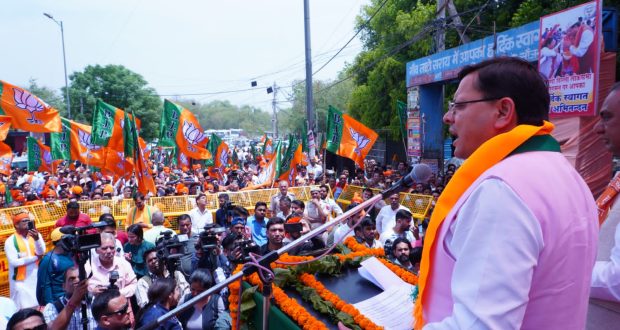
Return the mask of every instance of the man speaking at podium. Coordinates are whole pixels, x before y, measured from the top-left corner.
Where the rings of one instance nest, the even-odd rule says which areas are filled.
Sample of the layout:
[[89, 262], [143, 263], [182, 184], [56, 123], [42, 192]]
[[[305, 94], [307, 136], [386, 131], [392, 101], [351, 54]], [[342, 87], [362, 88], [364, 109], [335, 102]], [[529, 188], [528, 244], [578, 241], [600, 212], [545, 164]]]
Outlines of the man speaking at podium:
[[436, 204], [425, 238], [415, 313], [416, 329], [553, 329], [584, 329], [591, 272], [595, 260], [598, 222], [595, 202], [586, 184], [561, 153], [559, 143], [550, 135], [554, 125], [547, 123], [550, 97], [545, 83], [535, 68], [525, 61], [515, 58], [501, 57], [463, 68], [459, 75], [460, 83], [444, 119], [454, 139], [455, 156], [467, 159], [456, 172]]

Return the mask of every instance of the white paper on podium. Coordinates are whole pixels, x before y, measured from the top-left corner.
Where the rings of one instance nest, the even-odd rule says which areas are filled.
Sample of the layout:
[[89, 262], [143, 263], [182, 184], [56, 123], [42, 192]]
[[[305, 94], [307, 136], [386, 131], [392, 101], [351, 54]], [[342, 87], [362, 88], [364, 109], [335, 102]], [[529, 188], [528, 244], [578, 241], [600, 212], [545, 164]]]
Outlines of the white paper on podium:
[[384, 290], [381, 294], [358, 303], [354, 305], [360, 312], [374, 322], [374, 323], [387, 329], [401, 330], [412, 329], [414, 324], [413, 311], [414, 306], [411, 297], [413, 286], [405, 282], [374, 257], [363, 261], [358, 271], [360, 275]]

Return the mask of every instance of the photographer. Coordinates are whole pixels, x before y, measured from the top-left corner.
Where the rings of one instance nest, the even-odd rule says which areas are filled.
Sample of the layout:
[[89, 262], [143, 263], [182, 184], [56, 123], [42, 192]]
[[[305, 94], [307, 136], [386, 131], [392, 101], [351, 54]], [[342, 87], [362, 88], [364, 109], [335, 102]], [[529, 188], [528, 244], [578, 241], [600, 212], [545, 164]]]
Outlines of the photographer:
[[177, 219], [179, 227], [180, 236], [183, 235], [187, 236], [187, 240], [183, 241], [185, 253], [182, 257], [181, 256], [179, 270], [184, 274], [186, 279], [190, 276], [194, 269], [198, 259], [196, 255], [196, 246], [199, 241], [199, 235], [193, 232], [192, 227], [192, 221], [190, 216], [186, 214], [181, 214]]
[[39, 264], [39, 269], [37, 275], [37, 282], [36, 293], [39, 306], [44, 306], [65, 295], [65, 291], [64, 287], [66, 270], [74, 266], [73, 256], [61, 240], [64, 235], [61, 233], [60, 228], [55, 228], [49, 236], [54, 246], [53, 250], [47, 253], [41, 260]]
[[85, 264], [86, 273], [88, 274], [92, 272], [92, 276], [89, 281], [89, 292], [97, 295], [106, 290], [110, 285], [110, 274], [117, 271], [118, 279], [115, 284], [125, 297], [130, 297], [134, 295], [136, 287], [137, 279], [135, 274], [129, 262], [123, 258], [115, 256], [115, 240], [114, 236], [108, 233], [101, 233], [101, 245], [97, 250], [97, 254], [91, 256], [91, 260]]
[[[142, 308], [149, 302], [147, 294], [151, 284], [157, 280], [170, 277], [170, 272], [165, 266], [164, 260], [160, 260], [158, 256], [158, 251], [155, 249], [146, 250], [143, 257], [146, 262], [148, 270], [148, 274], [147, 274], [138, 280], [135, 294], [138, 305]], [[189, 292], [189, 285], [184, 276], [180, 271], [174, 271], [174, 278], [177, 286], [182, 294], [185, 294]]]
[[92, 314], [91, 305], [88, 299], [83, 299], [87, 297], [88, 289], [88, 279], [80, 282], [78, 277], [79, 271], [77, 267], [71, 267], [65, 271], [63, 287], [65, 292], [63, 296], [56, 300], [45, 305], [43, 312], [46, 322], [49, 326], [49, 330], [62, 329], [80, 330], [83, 329], [81, 308], [81, 304], [86, 300], [88, 323], [88, 329], [95, 329], [97, 324]]

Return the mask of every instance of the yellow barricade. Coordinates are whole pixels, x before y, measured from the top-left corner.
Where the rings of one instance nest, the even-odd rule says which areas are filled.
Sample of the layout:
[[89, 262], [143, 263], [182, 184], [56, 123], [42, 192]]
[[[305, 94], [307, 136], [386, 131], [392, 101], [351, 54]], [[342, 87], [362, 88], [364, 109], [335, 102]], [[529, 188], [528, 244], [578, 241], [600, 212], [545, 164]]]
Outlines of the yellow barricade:
[[[424, 219], [426, 216], [432, 204], [433, 196], [420, 194], [400, 193], [400, 204], [410, 209], [414, 218], [417, 219]], [[351, 200], [354, 196], [357, 192], [361, 198], [362, 192], [364, 188], [359, 186], [347, 185], [343, 191], [339, 196], [337, 201], [344, 210], [351, 202]], [[372, 189], [375, 195], [376, 194], [380, 193], [380, 189]]]
[[[55, 222], [66, 214], [66, 201], [56, 201], [58, 202], [12, 208], [0, 209], [0, 241], [5, 242], [14, 232], [12, 221], [12, 216], [18, 212], [27, 211], [34, 215], [36, 226], [46, 243], [48, 251], [52, 249], [52, 244], [49, 238], [54, 228]], [[216, 194], [207, 194], [207, 208], [214, 214], [218, 207], [218, 196], [224, 193], [228, 194], [232, 202], [237, 206], [242, 206], [252, 213], [257, 202], [262, 201], [269, 205], [271, 197], [279, 192], [278, 188], [235, 192], [224, 192]], [[160, 209], [163, 213], [170, 228], [178, 230], [176, 219], [179, 215], [187, 213], [196, 206], [195, 200], [196, 196], [170, 196], [168, 197], [150, 197], [147, 203]], [[79, 201], [81, 212], [87, 214], [93, 221], [97, 221], [102, 213], [111, 213], [118, 223], [126, 219], [128, 211], [135, 205], [132, 199], [124, 199], [121, 200]], [[8, 276], [9, 272], [8, 263], [4, 250], [4, 244], [0, 244], [0, 296], [9, 296]], [[310, 200], [310, 185], [301, 187], [290, 187], [289, 191], [295, 194], [296, 198], [305, 201]]]

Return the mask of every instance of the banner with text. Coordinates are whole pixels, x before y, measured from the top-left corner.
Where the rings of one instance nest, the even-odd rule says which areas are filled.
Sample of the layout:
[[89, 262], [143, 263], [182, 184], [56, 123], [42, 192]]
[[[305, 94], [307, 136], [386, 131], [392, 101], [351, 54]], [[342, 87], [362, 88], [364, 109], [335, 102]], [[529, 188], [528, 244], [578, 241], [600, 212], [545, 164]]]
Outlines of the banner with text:
[[550, 117], [581, 116], [591, 116], [596, 114], [596, 96], [600, 56], [600, 9], [598, 1], [593, 1], [542, 17], [540, 21], [540, 33], [538, 69], [541, 74], [548, 79], [550, 98]]

